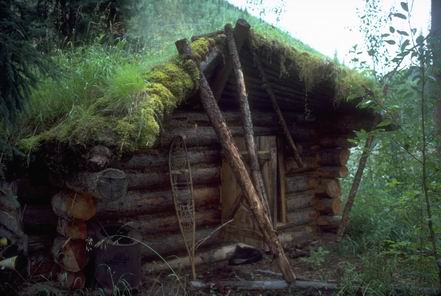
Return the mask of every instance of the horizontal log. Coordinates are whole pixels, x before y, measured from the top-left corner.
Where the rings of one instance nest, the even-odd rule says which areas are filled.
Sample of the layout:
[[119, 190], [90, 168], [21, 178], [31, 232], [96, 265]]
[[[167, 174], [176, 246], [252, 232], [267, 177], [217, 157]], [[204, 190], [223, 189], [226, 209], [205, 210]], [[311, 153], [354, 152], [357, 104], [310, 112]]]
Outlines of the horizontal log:
[[[121, 163], [121, 167], [126, 170], [130, 170], [145, 169], [151, 171], [152, 168], [160, 167], [163, 170], [168, 170], [168, 164], [169, 158], [168, 151], [166, 153], [155, 150], [151, 151], [151, 152], [143, 154], [136, 154], [126, 161]], [[191, 165], [202, 164], [200, 163], [208, 164], [219, 163], [221, 159], [220, 150], [202, 151], [194, 151], [188, 150], [188, 159]]]
[[[169, 126], [176, 127], [194, 127], [195, 125], [202, 126], [211, 126], [211, 125], [205, 112], [189, 112], [177, 111], [179, 112], [174, 112], [169, 120]], [[277, 121], [277, 115], [273, 112], [266, 112], [252, 110], [252, 120], [254, 126], [262, 126], [260, 127], [268, 126], [273, 127]], [[223, 115], [229, 126], [242, 126], [242, 118], [240, 112], [224, 111]], [[283, 114], [285, 119], [288, 123], [297, 122], [304, 122], [304, 113], [299, 113], [287, 112]], [[233, 98], [235, 98], [237, 94], [233, 94]]]
[[58, 193], [53, 196], [51, 204], [54, 212], [57, 216], [61, 217], [72, 218], [86, 221], [95, 216], [96, 212], [96, 201], [91, 195], [82, 193], [78, 193], [71, 191], [66, 190]]
[[345, 166], [349, 158], [350, 153], [348, 148], [344, 148], [342, 149], [323, 149], [319, 151], [319, 163], [322, 165], [328, 165]]
[[317, 193], [322, 197], [336, 198], [340, 197], [341, 193], [341, 188], [340, 183], [338, 179], [334, 179], [322, 178], [321, 177], [319, 186], [316, 189], [316, 193]]
[[304, 191], [316, 188], [319, 184], [319, 183], [318, 179], [313, 176], [289, 176], [289, 175], [285, 177], [286, 183], [286, 191], [287, 193], [294, 192]]
[[[168, 173], [160, 172], [151, 172], [149, 173], [127, 173], [128, 183], [128, 189], [131, 190], [147, 189], [160, 188], [170, 188], [170, 178]], [[207, 184], [219, 184], [220, 180], [220, 167], [210, 167], [208, 168], [192, 168], [192, 180], [194, 186], [198, 185]]]
[[341, 220], [341, 216], [319, 216], [317, 219], [316, 223], [320, 228], [322, 230], [326, 232], [331, 232], [336, 233], [340, 224]]
[[313, 200], [313, 207], [322, 214], [326, 214], [335, 215], [339, 213], [340, 213], [341, 207], [341, 202], [339, 198], [327, 199], [319, 199], [317, 198]]
[[[98, 203], [98, 210], [97, 215], [99, 218], [112, 217], [124, 217], [148, 214], [152, 214], [167, 211], [174, 211], [174, 205], [171, 190], [166, 191], [155, 192], [147, 191], [129, 191], [123, 200], [106, 203]], [[193, 197], [195, 201], [195, 205], [196, 209], [203, 207], [219, 207], [220, 196], [219, 187], [203, 187], [201, 188], [195, 188], [193, 192]]]
[[[163, 147], [168, 147], [173, 139], [176, 135], [183, 135], [186, 139], [186, 143], [187, 147], [198, 146], [213, 146], [220, 145], [219, 141], [215, 132], [212, 127], [196, 127], [190, 128], [174, 128], [169, 130], [165, 130], [160, 137], [160, 145]], [[278, 127], [255, 127], [254, 132], [255, 136], [264, 136], [275, 135], [278, 131]], [[243, 127], [231, 127], [231, 131], [233, 136], [244, 136]]]
[[[166, 129], [162, 134], [160, 138], [160, 143], [161, 147], [168, 147], [170, 144], [172, 139], [177, 135], [182, 135], [186, 137], [186, 143], [188, 147], [199, 146], [218, 146], [219, 142], [216, 133], [212, 127], [199, 127], [198, 126], [191, 128], [176, 128], [169, 130]], [[253, 130], [255, 136], [268, 136], [281, 134], [281, 130], [275, 122], [274, 125], [269, 127], [265, 127], [255, 126]], [[290, 131], [295, 141], [308, 140], [310, 141], [313, 138], [312, 131], [308, 129], [298, 129]], [[235, 137], [240, 137], [244, 135], [243, 128], [239, 126], [230, 127], [232, 135]]]
[[[195, 263], [196, 265], [207, 264], [212, 264], [221, 261], [227, 260], [232, 257], [234, 253], [237, 246], [246, 247], [253, 247], [240, 243], [235, 244], [230, 244], [210, 249], [204, 251], [196, 252]], [[191, 266], [188, 256], [183, 257], [179, 257], [171, 260], [167, 260], [167, 264], [159, 260], [155, 262], [148, 262], [143, 265], [143, 271], [147, 273], [155, 273], [167, 271], [167, 272], [171, 272], [170, 268], [177, 270], [181, 270], [187, 268]], [[288, 231], [286, 235], [279, 235], [280, 240], [282, 244], [288, 243], [292, 240], [304, 235], [305, 234], [294, 233], [290, 235]]]
[[[170, 213], [167, 215], [162, 214], [160, 215], [146, 215], [138, 216], [135, 218], [124, 218], [101, 219], [100, 223], [104, 225], [121, 224], [127, 224], [137, 230], [142, 235], [156, 235], [166, 233], [175, 233], [179, 231], [179, 224], [175, 213]], [[196, 227], [216, 226], [221, 224], [221, 212], [217, 209], [204, 209], [195, 213]]]
[[[146, 248], [141, 248], [142, 256], [144, 261], [149, 260], [158, 260], [160, 259], [156, 253], [160, 254], [162, 257], [179, 255], [186, 254], [186, 250], [181, 232], [174, 234], [167, 234], [164, 236], [160, 236], [156, 235], [152, 236], [143, 236], [142, 241], [152, 249]], [[201, 240], [207, 238], [217, 228], [202, 228], [196, 230], [195, 235], [195, 239], [196, 243]], [[221, 240], [219, 233], [216, 233], [206, 241], [202, 246], [206, 247], [211, 246], [215, 244], [219, 244]], [[151, 249], [155, 250], [154, 253]]]
[[286, 195], [287, 206], [287, 210], [288, 212], [292, 212], [301, 209], [308, 208], [312, 207], [312, 202], [315, 196], [315, 191], [313, 190], [306, 190], [308, 191], [290, 193]]
[[349, 172], [346, 166], [320, 166], [315, 172], [316, 175], [321, 177], [328, 178], [343, 178], [348, 176]]
[[[211, 125], [208, 117], [205, 112], [177, 112], [172, 115], [170, 120], [168, 124], [168, 128], [173, 127], [173, 128], [194, 127], [196, 126], [201, 127], [210, 127]], [[277, 118], [274, 113], [264, 112], [252, 112], [252, 119], [254, 126], [267, 127], [273, 127], [277, 122]], [[242, 120], [240, 112], [234, 112], [228, 111], [222, 113], [229, 126], [233, 126], [240, 127], [242, 124]]]
[[190, 285], [194, 289], [206, 289], [219, 288], [223, 290], [229, 288], [236, 290], [244, 290], [248, 291], [253, 290], [310, 290], [335, 291], [338, 287], [336, 283], [329, 282], [325, 282], [302, 280], [297, 279], [295, 282], [289, 283], [284, 280], [273, 280], [251, 281], [246, 280], [234, 281], [217, 281], [213, 283], [207, 283], [200, 281], [191, 281]]
[[318, 215], [317, 211], [312, 208], [308, 208], [300, 210], [293, 212], [288, 212], [287, 215], [288, 224], [291, 225], [300, 225], [309, 224], [315, 221], [318, 216]]
[[[244, 244], [229, 244], [215, 249], [211, 249], [201, 252], [197, 252], [194, 261], [194, 265], [210, 264], [226, 260], [232, 257], [238, 245], [242, 247], [249, 246]], [[187, 268], [191, 266], [188, 256], [186, 257], [182, 257], [170, 260], [167, 261], [167, 264], [161, 261], [144, 263], [143, 267], [143, 273], [148, 274], [157, 273], [166, 271], [169, 273]]]
[[292, 153], [287, 153], [290, 157], [287, 157], [285, 161], [285, 169], [286, 173], [297, 173], [301, 171], [309, 170], [318, 168], [319, 166], [319, 157], [318, 155], [312, 156], [306, 156], [300, 155], [303, 163], [305, 167], [299, 167], [297, 163], [294, 158], [295, 157], [291, 157]]

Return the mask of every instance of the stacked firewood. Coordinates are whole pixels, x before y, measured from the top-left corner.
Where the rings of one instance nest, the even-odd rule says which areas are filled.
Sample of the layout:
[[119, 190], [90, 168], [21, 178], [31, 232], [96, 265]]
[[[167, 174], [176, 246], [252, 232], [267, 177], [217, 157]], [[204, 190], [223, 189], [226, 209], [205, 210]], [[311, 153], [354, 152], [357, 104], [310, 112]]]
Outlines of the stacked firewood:
[[301, 225], [305, 224], [316, 225], [321, 231], [330, 232], [335, 232], [340, 222], [341, 202], [340, 196], [341, 190], [339, 179], [348, 176], [348, 170], [346, 166], [349, 156], [349, 149], [340, 146], [339, 138], [331, 140], [329, 139], [323, 139], [321, 145], [308, 145], [301, 146], [301, 154], [305, 164], [305, 168], [299, 168], [291, 158], [287, 159], [286, 164], [286, 192], [287, 222], [290, 224]]
[[[96, 203], [95, 198], [88, 194], [78, 193], [68, 190], [59, 192], [52, 197], [52, 208], [54, 212], [58, 217], [57, 232], [57, 236], [54, 241], [52, 247], [52, 253], [54, 261], [62, 270], [60, 274], [64, 277], [66, 281], [75, 283], [69, 288], [80, 288], [84, 287], [85, 281], [83, 270], [88, 262], [87, 247], [86, 239], [88, 235], [87, 221], [96, 215]], [[62, 281], [63, 279], [57, 279]]]

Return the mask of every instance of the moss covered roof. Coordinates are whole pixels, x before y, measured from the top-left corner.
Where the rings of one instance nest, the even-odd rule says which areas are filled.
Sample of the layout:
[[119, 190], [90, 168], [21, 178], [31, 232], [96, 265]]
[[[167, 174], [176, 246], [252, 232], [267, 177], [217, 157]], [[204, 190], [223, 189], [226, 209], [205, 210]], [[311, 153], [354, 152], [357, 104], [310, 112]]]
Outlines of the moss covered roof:
[[[60, 116], [55, 121], [47, 120], [41, 126], [33, 126], [34, 118], [27, 118], [23, 126], [23, 131], [17, 138], [16, 143], [22, 150], [30, 152], [38, 150], [44, 142], [56, 142], [71, 145], [78, 145], [87, 146], [101, 144], [111, 147], [120, 152], [126, 152], [152, 147], [160, 132], [163, 119], [188, 98], [198, 89], [199, 72], [194, 63], [173, 56], [171, 60], [133, 75], [129, 70], [120, 69], [104, 92], [95, 99], [83, 104], [73, 104], [68, 113]], [[307, 52], [279, 41], [270, 39], [263, 34], [251, 32], [251, 46], [257, 51], [263, 54], [275, 54], [287, 61], [286, 65], [292, 65], [285, 71], [296, 71], [307, 89], [311, 89], [323, 79], [335, 81], [335, 99], [344, 100], [363, 97], [376, 92], [376, 87], [374, 83], [357, 72], [336, 64], [313, 52]], [[216, 45], [216, 38], [200, 38], [191, 43], [195, 57], [201, 62], [209, 52]], [[113, 85], [124, 85], [127, 89], [123, 91]]]

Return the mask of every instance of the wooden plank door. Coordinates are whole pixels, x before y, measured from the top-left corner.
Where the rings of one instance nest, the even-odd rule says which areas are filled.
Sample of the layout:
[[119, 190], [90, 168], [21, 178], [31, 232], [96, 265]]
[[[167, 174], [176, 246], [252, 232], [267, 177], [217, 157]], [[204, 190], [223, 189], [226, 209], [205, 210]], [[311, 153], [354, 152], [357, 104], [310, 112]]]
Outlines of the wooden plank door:
[[[269, 201], [271, 216], [274, 225], [276, 225], [278, 218], [278, 180], [277, 147], [276, 136], [260, 136], [255, 138], [257, 151], [264, 182]], [[243, 199], [243, 201], [233, 218], [233, 222], [229, 223], [224, 230], [224, 239], [244, 243], [260, 248], [264, 248], [265, 246], [263, 238], [259, 229], [255, 222], [251, 212], [247, 207]], [[232, 207], [236, 199], [241, 198], [242, 193], [231, 169], [227, 162], [223, 159], [221, 171], [221, 189], [222, 219], [223, 223], [227, 222], [232, 210]], [[243, 138], [234, 138], [235, 142], [244, 159], [247, 165], [249, 160], [246, 151], [245, 142]]]

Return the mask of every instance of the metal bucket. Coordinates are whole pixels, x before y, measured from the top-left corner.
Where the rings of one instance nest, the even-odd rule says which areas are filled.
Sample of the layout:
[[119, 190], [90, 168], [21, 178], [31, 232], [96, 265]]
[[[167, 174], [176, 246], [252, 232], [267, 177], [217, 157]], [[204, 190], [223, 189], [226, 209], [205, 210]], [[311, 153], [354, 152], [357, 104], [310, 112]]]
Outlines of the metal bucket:
[[103, 199], [107, 201], [113, 201], [124, 198], [127, 192], [128, 182], [126, 174], [122, 171], [117, 169], [109, 168], [99, 173], [97, 180], [96, 189], [97, 187], [97, 192], [101, 197]]
[[114, 287], [132, 289], [139, 287], [141, 283], [141, 257], [139, 240], [140, 236], [135, 230], [127, 226], [116, 225], [118, 226], [107, 226], [100, 231], [100, 240], [95, 250], [95, 266], [94, 268], [96, 281], [99, 286], [105, 289], [113, 289]]

